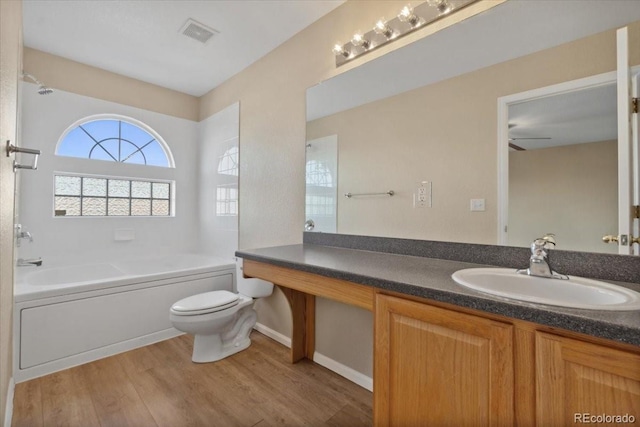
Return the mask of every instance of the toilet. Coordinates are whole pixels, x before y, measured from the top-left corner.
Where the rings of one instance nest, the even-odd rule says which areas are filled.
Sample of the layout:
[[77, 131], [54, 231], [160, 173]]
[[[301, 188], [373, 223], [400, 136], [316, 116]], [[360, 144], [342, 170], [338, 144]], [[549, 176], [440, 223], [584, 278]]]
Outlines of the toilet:
[[237, 293], [224, 290], [207, 292], [187, 297], [173, 304], [170, 310], [170, 319], [176, 329], [195, 335], [192, 361], [198, 363], [204, 363], [217, 361], [250, 347], [249, 335], [257, 320], [257, 314], [253, 307], [255, 299], [268, 296], [273, 292], [273, 284], [259, 279], [246, 279], [242, 277], [241, 264], [237, 263]]

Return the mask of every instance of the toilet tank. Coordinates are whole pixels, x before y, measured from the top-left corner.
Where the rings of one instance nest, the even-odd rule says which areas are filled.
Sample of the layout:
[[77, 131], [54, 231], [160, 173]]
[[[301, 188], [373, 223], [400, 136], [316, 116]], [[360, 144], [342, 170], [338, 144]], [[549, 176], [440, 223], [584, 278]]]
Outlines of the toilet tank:
[[238, 292], [244, 295], [254, 298], [260, 298], [268, 296], [272, 294], [273, 290], [273, 283], [269, 282], [259, 279], [252, 278], [246, 279], [239, 275], [237, 282], [237, 286]]
[[237, 266], [237, 291], [241, 294], [254, 298], [259, 298], [266, 297], [272, 294], [274, 284], [260, 279], [250, 278], [244, 278], [242, 270], [242, 259], [238, 259]]

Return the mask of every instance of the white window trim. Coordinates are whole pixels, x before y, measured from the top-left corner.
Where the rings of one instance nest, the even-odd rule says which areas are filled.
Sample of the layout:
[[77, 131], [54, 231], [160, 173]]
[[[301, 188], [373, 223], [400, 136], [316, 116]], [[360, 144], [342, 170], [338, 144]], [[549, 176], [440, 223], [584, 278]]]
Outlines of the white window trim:
[[[156, 131], [146, 124], [140, 121], [130, 117], [116, 114], [107, 113], [105, 114], [97, 114], [85, 117], [75, 122], [65, 129], [56, 144], [54, 153], [57, 155], [58, 149], [61, 143], [66, 137], [68, 133], [85, 123], [102, 120], [117, 120], [126, 122], [139, 127], [147, 132], [154, 137], [156, 141], [160, 144], [167, 157], [169, 168], [175, 168], [175, 161], [171, 150], [168, 145], [160, 135]], [[88, 160], [96, 160], [94, 159], [85, 159]]]

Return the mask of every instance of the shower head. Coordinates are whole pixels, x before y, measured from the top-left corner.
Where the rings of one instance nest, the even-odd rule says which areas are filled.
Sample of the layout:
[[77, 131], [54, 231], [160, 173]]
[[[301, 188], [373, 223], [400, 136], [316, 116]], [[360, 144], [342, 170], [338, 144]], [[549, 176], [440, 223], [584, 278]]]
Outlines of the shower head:
[[36, 78], [33, 75], [26, 73], [23, 72], [23, 78], [27, 78], [39, 85], [38, 94], [43, 95], [47, 95], [53, 93], [53, 89], [50, 88], [46, 86], [42, 83]]
[[43, 85], [42, 84], [38, 90], [38, 93], [41, 95], [47, 95], [53, 93], [53, 89], [50, 88]]

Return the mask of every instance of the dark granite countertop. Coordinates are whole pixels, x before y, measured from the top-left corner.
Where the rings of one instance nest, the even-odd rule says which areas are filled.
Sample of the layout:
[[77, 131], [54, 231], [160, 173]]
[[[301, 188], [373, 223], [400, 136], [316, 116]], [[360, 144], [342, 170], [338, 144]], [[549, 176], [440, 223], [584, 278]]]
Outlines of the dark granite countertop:
[[[459, 269], [489, 266], [481, 264], [372, 251], [308, 244], [303, 244], [237, 251], [236, 255], [248, 260], [252, 260], [349, 281], [399, 293], [416, 296], [522, 320], [640, 346], [640, 311], [609, 311], [574, 309], [500, 299], [459, 285], [450, 276]], [[614, 283], [640, 292], [640, 284], [609, 281]]]

